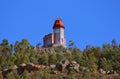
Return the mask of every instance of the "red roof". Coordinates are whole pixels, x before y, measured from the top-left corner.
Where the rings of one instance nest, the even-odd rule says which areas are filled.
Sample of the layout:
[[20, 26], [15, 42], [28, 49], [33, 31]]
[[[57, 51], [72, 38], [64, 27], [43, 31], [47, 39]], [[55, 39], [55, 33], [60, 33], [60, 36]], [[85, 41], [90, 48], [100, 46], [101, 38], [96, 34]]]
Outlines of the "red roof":
[[64, 26], [61, 19], [56, 19], [54, 25], [53, 24], [53, 29], [56, 28], [64, 28]]

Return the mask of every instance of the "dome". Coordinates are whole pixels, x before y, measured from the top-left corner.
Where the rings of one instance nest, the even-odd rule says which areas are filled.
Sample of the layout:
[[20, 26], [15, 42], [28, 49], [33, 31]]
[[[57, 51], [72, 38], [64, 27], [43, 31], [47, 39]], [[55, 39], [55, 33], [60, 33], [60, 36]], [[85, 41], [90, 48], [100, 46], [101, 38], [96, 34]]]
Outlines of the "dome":
[[64, 26], [61, 19], [59, 17], [57, 20], [56, 18], [54, 25], [53, 24], [53, 29], [56, 28], [64, 28]]

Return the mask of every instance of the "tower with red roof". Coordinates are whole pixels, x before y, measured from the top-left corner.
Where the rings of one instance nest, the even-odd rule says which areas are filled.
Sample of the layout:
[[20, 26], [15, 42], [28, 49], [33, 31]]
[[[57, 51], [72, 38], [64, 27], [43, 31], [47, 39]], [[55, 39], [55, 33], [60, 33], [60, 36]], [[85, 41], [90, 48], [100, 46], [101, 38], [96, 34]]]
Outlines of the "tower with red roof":
[[44, 41], [44, 47], [48, 47], [57, 46], [62, 45], [60, 46], [66, 47], [66, 39], [64, 35], [64, 30], [65, 28], [63, 24], [61, 19], [59, 18], [58, 17], [55, 21], [54, 25], [53, 26], [53, 33], [51, 33], [47, 35], [45, 35], [44, 39], [43, 37]]

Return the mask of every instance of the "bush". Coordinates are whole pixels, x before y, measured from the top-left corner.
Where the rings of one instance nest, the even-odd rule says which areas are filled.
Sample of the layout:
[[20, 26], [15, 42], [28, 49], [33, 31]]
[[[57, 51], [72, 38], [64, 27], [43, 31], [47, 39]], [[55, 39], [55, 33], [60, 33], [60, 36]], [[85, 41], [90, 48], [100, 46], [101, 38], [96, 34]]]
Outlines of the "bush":
[[44, 54], [40, 56], [39, 61], [38, 59], [39, 64], [46, 65], [48, 65], [48, 55]]
[[7, 75], [7, 79], [19, 79], [23, 79], [19, 77], [21, 76], [18, 75], [16, 70], [15, 70], [11, 72]]

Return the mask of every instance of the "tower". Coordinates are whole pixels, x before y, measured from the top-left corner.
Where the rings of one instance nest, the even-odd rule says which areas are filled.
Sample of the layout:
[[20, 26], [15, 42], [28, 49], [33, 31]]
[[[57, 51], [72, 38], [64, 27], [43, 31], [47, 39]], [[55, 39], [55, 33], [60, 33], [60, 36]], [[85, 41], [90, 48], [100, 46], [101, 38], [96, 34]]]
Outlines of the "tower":
[[44, 45], [43, 47], [49, 47], [61, 45], [64, 47], [66, 47], [66, 39], [64, 35], [64, 31], [65, 27], [64, 26], [61, 19], [59, 18], [57, 19], [56, 19], [54, 24], [53, 27], [53, 33], [48, 33], [50, 34], [45, 35], [43, 39]]
[[66, 47], [66, 39], [64, 35], [64, 30], [65, 28], [63, 24], [61, 19], [59, 17], [57, 20], [56, 18], [54, 25], [53, 26], [54, 40], [54, 45], [61, 45], [65, 47]]

